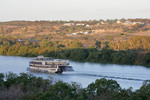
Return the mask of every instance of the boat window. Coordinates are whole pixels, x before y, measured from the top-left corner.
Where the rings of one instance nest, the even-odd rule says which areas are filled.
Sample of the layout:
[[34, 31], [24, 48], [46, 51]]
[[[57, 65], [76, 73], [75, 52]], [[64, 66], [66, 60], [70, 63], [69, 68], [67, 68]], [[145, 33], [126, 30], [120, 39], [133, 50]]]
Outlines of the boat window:
[[33, 64], [42, 64], [42, 62], [30, 62]]

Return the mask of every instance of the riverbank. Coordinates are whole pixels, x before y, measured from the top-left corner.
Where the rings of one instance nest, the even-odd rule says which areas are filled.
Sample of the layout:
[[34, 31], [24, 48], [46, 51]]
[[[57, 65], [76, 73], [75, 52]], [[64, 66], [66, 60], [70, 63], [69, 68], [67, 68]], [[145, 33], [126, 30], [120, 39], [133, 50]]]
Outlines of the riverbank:
[[0, 54], [3, 55], [19, 56], [30, 57], [36, 57], [41, 54], [47, 57], [52, 57], [62, 59], [67, 59], [80, 62], [90, 62], [99, 63], [108, 64], [106, 63], [115, 64], [132, 65], [140, 65], [148, 67], [150, 67], [150, 53], [146, 51], [147, 52], [141, 51], [132, 50], [122, 51], [115, 51], [107, 49], [98, 50], [95, 48], [83, 48], [65, 49], [60, 49], [55, 50], [51, 48], [34, 47], [32, 46], [23, 46], [16, 48], [15, 48], [12, 46], [3, 46], [5, 47], [0, 47]]

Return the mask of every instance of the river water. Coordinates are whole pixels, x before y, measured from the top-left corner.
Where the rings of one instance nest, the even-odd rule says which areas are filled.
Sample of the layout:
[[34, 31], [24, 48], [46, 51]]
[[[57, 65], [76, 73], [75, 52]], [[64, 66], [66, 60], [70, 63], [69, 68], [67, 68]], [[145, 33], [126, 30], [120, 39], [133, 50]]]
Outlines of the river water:
[[150, 68], [148, 68], [141, 66], [122, 65], [110, 64], [102, 64], [83, 62], [78, 62], [70, 61], [70, 65], [73, 66], [74, 72], [65, 72], [61, 74], [40, 73], [26, 71], [29, 64], [29, 61], [34, 58], [29, 57], [25, 57], [7, 56], [0, 56], [0, 73], [4, 73], [11, 72], [16, 73], [18, 74], [23, 72], [28, 73], [30, 73], [38, 77], [42, 77], [45, 79], [49, 78], [50, 77], [54, 79], [56, 81], [61, 80], [68, 83], [72, 82], [76, 82], [80, 84], [84, 88], [88, 86], [88, 84], [92, 83], [93, 82], [97, 79], [104, 78], [116, 80], [120, 85], [121, 87], [126, 89], [130, 87], [132, 87], [134, 91], [135, 90], [140, 88], [145, 80], [150, 80]]

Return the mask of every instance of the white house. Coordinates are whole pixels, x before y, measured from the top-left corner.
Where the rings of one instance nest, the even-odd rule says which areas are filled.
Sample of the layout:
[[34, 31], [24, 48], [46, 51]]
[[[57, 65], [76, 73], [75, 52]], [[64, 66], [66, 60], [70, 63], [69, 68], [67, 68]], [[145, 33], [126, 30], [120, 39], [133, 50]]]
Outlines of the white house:
[[101, 24], [105, 24], [105, 22], [101, 22]]
[[87, 24], [86, 27], [90, 27], [91, 26]]
[[87, 31], [85, 32], [83, 33], [85, 34], [89, 34], [89, 32]]
[[139, 24], [144, 25], [146, 23], [140, 22], [135, 22], [127, 21], [123, 24], [130, 25], [134, 25]]
[[117, 23], [118, 24], [120, 24], [122, 22], [118, 20]]
[[75, 24], [78, 26], [84, 26], [86, 24], [80, 23]]
[[72, 26], [76, 24], [72, 23], [66, 23], [63, 25], [68, 26]]

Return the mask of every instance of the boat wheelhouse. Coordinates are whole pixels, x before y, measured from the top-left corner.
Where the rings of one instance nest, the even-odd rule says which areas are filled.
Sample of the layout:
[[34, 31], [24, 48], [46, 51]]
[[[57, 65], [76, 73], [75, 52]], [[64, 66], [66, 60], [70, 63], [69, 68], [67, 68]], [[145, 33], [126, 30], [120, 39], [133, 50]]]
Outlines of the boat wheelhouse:
[[34, 59], [29, 62], [29, 66], [28, 70], [33, 71], [47, 72], [50, 73], [61, 73], [67, 71], [73, 71], [73, 70], [72, 66], [69, 66], [69, 61], [57, 59], [49, 58], [51, 57], [38, 56], [38, 57]]

